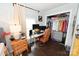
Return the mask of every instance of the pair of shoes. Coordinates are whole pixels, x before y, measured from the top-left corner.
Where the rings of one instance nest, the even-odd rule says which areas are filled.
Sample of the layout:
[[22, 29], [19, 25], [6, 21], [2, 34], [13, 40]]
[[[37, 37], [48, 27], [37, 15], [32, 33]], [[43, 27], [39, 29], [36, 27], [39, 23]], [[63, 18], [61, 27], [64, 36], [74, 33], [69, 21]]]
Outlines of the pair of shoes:
[[39, 44], [40, 47], [45, 46], [45, 45], [46, 44], [43, 43]]

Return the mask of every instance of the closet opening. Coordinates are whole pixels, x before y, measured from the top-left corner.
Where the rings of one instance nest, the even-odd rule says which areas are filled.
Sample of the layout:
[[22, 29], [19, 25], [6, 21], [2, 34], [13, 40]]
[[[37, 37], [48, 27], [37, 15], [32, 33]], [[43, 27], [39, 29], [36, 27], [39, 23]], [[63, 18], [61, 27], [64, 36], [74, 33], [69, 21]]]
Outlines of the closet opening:
[[68, 27], [69, 19], [70, 12], [66, 12], [64, 13], [53, 15], [47, 16], [47, 25], [50, 26], [51, 30], [51, 39], [52, 39], [64, 45], [65, 45], [66, 40], [67, 32]]

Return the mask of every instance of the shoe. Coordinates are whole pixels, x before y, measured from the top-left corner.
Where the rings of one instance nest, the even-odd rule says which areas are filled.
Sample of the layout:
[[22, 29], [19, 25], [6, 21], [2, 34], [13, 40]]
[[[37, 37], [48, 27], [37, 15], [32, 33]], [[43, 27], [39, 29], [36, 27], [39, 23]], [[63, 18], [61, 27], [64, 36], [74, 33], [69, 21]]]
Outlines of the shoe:
[[43, 43], [39, 44], [40, 47], [45, 46], [45, 45], [46, 44]]

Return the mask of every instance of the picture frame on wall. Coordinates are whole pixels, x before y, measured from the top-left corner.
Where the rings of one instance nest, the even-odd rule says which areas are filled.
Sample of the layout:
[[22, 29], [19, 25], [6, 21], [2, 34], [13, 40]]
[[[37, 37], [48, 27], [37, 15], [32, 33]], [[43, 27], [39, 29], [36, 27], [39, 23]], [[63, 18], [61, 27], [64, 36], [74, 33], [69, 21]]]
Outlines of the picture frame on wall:
[[42, 19], [42, 16], [38, 16], [38, 21], [40, 22], [44, 21]]

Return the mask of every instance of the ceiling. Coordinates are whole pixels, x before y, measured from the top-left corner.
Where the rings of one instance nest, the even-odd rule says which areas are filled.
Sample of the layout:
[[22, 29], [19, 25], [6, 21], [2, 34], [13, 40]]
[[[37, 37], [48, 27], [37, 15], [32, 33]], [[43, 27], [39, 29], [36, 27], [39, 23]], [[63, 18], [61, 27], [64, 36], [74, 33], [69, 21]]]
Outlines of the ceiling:
[[40, 11], [41, 12], [46, 11], [50, 9], [51, 9], [64, 5], [66, 3], [24, 3], [26, 4], [22, 4], [24, 5], [32, 8]]

